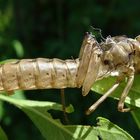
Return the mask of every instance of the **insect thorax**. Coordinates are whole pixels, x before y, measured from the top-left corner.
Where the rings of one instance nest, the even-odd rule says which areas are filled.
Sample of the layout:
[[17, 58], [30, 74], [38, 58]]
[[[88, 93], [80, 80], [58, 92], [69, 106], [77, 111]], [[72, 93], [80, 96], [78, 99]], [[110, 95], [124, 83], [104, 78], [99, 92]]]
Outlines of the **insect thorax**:
[[111, 38], [109, 36], [108, 40], [107, 38], [105, 42], [101, 43], [101, 48], [103, 51], [101, 58], [103, 65], [107, 65], [108, 67], [108, 71], [112, 72], [113, 71], [118, 71], [120, 73], [127, 73], [128, 68], [133, 65], [136, 72], [136, 73], [140, 72], [140, 43], [135, 39], [131, 39], [123, 37], [120, 38], [122, 39], [115, 39], [119, 36]]

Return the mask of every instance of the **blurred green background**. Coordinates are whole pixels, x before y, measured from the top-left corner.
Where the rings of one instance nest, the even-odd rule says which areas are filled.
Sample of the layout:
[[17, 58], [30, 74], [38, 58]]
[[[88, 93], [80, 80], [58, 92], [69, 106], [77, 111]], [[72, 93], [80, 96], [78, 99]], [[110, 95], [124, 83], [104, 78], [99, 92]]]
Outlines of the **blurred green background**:
[[[8, 59], [36, 58], [39, 57], [68, 59], [77, 58], [85, 32], [89, 31], [90, 27], [91, 26], [102, 29], [102, 33], [104, 37], [111, 35], [111, 36], [124, 34], [130, 37], [134, 37], [140, 34], [140, 0], [89, 0], [85, 1], [81, 0], [69, 0], [71, 1], [63, 0], [0, 0], [0, 60], [2, 61]], [[107, 118], [124, 129], [132, 135], [135, 139], [139, 139], [140, 135], [140, 132], [133, 119], [130, 113], [119, 113], [117, 110], [117, 101], [109, 98], [90, 116], [86, 116], [84, 113], [87, 108], [101, 96], [92, 92], [86, 97], [82, 97], [81, 93], [81, 89], [66, 89], [65, 91], [66, 101], [66, 105], [71, 104], [75, 107], [75, 112], [68, 115], [70, 125], [71, 124], [94, 125], [98, 116], [106, 117]], [[27, 140], [25, 139], [44, 140], [40, 133], [25, 114], [11, 105], [0, 102], [0, 123], [2, 127], [6, 132], [10, 140]], [[23, 97], [28, 99], [37, 100], [52, 101], [61, 103], [60, 90], [55, 90], [47, 90], [25, 91]], [[64, 122], [63, 112], [52, 112], [54, 118], [61, 118], [62, 122]]]

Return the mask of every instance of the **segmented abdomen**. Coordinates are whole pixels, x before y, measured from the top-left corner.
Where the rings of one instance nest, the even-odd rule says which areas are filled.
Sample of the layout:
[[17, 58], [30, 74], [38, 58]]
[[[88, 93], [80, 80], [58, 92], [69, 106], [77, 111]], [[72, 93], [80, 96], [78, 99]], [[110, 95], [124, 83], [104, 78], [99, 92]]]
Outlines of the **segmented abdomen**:
[[69, 60], [51, 59], [38, 58], [36, 59], [28, 59], [18, 60], [15, 62], [9, 62], [4, 64], [0, 66], [0, 91], [11, 91], [19, 89], [27, 90], [34, 89], [40, 89], [57, 88], [76, 87], [77, 87], [76, 77], [79, 64], [79, 60], [78, 59], [74, 60]]

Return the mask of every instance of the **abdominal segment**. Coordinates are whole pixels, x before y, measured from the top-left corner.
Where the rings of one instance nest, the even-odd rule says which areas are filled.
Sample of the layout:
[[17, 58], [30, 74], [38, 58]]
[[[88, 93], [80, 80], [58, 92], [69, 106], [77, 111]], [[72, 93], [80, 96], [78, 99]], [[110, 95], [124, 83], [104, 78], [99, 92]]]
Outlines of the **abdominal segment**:
[[73, 87], [77, 87], [76, 77], [79, 64], [79, 60], [78, 59], [74, 60], [62, 60], [54, 58], [55, 59], [38, 58], [36, 59], [24, 59], [6, 63], [0, 66], [0, 91], [11, 91], [19, 89], [25, 90], [38, 89], [60, 88]]

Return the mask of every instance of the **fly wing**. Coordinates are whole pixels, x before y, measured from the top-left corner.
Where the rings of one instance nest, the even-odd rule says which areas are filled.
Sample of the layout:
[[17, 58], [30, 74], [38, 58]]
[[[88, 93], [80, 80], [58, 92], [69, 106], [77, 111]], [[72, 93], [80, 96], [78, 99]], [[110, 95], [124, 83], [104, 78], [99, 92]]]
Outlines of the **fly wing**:
[[86, 96], [90, 90], [93, 84], [96, 80], [98, 76], [99, 69], [101, 62], [100, 56], [101, 52], [101, 50], [98, 50], [100, 49], [96, 47], [98, 46], [95, 46], [92, 51], [92, 52], [89, 63], [87, 73], [83, 84], [82, 91], [83, 96]]
[[82, 45], [79, 56], [80, 62], [77, 75], [77, 81], [76, 79], [77, 83], [77, 86], [80, 87], [82, 85], [86, 75], [90, 59], [92, 51], [93, 44], [96, 42], [92, 35], [91, 34], [87, 34], [85, 37], [83, 42]]

